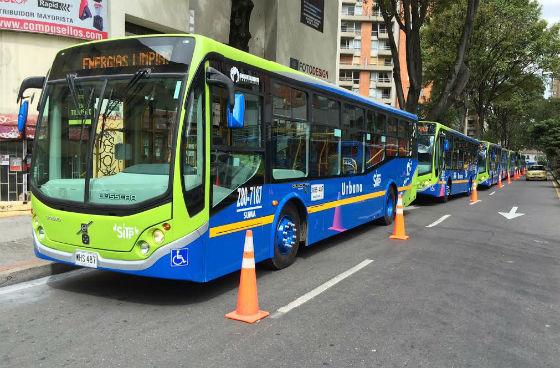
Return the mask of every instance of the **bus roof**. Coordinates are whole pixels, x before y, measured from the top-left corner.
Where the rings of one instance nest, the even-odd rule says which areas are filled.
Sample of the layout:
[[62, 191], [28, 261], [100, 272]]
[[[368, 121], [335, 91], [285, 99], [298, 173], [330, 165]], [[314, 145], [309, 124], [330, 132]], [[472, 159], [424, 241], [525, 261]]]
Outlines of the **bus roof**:
[[428, 121], [422, 120], [421, 123], [430, 123], [435, 124], [440, 128], [444, 130], [452, 132], [455, 134], [459, 135], [464, 138], [464, 139], [472, 142], [473, 143], [480, 144], [478, 143], [482, 142], [474, 138], [468, 136], [458, 131], [448, 127], [445, 125], [441, 123], [433, 121]]
[[211, 53], [218, 53], [232, 60], [247, 64], [279, 75], [293, 79], [312, 88], [325, 91], [364, 105], [368, 105], [387, 112], [393, 114], [413, 120], [417, 121], [418, 119], [416, 115], [373, 100], [359, 95], [330, 83], [286, 66], [237, 49], [204, 36], [195, 34], [160, 34], [156, 35], [148, 35], [124, 37], [107, 40], [100, 40], [83, 43], [71, 46], [64, 50], [91, 44], [112, 42], [116, 40], [129, 39], [152, 37], [194, 37], [197, 43], [197, 48], [206, 54]]

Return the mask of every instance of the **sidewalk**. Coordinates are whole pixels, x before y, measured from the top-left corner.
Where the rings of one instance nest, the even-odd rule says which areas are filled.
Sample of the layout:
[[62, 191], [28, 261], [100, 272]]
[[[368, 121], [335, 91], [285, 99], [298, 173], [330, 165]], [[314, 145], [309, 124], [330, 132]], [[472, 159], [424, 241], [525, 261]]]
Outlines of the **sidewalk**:
[[12, 209], [8, 212], [0, 212], [0, 287], [5, 286], [62, 272], [68, 271], [73, 268], [59, 264], [54, 264], [50, 262], [38, 259], [34, 254], [33, 249], [33, 240], [31, 230], [31, 218], [29, 210], [23, 211], [16, 209]]

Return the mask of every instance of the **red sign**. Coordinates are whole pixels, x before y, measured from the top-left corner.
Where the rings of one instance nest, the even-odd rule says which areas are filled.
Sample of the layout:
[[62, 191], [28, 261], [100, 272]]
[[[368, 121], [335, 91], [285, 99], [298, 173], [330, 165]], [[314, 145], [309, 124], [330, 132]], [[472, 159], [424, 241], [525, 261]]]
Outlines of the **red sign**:
[[[0, 139], [10, 139], [10, 140], [23, 138], [20, 134], [18, 128], [18, 114], [4, 114], [0, 113]], [[25, 129], [25, 138], [30, 139], [34, 139], [36, 122], [37, 122], [37, 115], [29, 115], [27, 121]], [[3, 1], [5, 0], [0, 0], [0, 2]]]
[[0, 29], [46, 34], [90, 40], [104, 39], [108, 38], [107, 4], [108, 0], [100, 0], [96, 1], [80, 0], [0, 0]]

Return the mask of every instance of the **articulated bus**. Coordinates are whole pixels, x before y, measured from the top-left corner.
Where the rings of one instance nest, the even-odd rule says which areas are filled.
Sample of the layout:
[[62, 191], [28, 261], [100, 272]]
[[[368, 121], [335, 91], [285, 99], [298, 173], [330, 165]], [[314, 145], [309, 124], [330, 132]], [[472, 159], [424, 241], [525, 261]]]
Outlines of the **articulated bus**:
[[500, 164], [502, 149], [498, 144], [485, 141], [481, 141], [478, 157], [478, 169], [477, 180], [478, 186], [488, 188], [498, 183], [501, 168]]
[[[375, 219], [388, 225], [393, 221], [398, 193], [404, 192], [410, 202], [415, 196], [411, 183], [416, 171], [416, 116], [369, 100], [294, 70], [197, 35], [159, 35], [93, 42], [64, 49], [57, 54], [47, 77], [27, 77], [20, 89], [20, 97], [27, 88], [43, 87], [31, 173], [34, 246], [37, 257], [63, 263], [146, 276], [206, 282], [241, 268], [245, 230], [253, 229], [255, 261], [267, 261], [277, 270], [293, 263], [299, 246], [306, 246]], [[465, 161], [449, 161], [458, 167]]]
[[436, 198], [443, 202], [447, 201], [450, 196], [462, 193], [470, 193], [477, 171], [477, 159], [479, 142], [476, 140], [436, 122], [419, 122], [418, 127], [418, 173], [414, 183], [419, 196], [426, 196]]
[[500, 173], [501, 171], [502, 180], [506, 180], [507, 178], [508, 169], [509, 165], [509, 150], [502, 148], [500, 159]]

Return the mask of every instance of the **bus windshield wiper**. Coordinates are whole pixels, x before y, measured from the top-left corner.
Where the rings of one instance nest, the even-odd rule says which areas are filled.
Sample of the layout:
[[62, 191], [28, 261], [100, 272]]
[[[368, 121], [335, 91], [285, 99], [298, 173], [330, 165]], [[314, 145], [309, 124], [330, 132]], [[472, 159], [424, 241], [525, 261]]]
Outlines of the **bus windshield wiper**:
[[76, 89], [75, 80], [77, 76], [76, 74], [69, 73], [66, 75], [66, 79], [70, 93], [72, 97], [74, 103], [77, 109], [80, 109], [78, 94]]
[[101, 128], [99, 135], [99, 139], [102, 139], [104, 132], [107, 118], [117, 107], [121, 102], [125, 102], [130, 92], [137, 84], [141, 79], [151, 76], [151, 68], [146, 68], [137, 71], [128, 83], [121, 92], [119, 97], [115, 97], [113, 101], [114, 88], [110, 91], [107, 105], [102, 115]]
[[120, 102], [124, 102], [126, 99], [129, 93], [137, 84], [141, 79], [145, 78], [150, 76], [152, 71], [150, 68], [141, 69], [136, 72], [129, 82], [124, 88], [120, 94], [120, 96], [115, 98], [112, 104], [109, 104], [113, 95], [113, 90], [111, 90], [110, 95], [107, 106], [102, 116], [103, 120], [102, 128], [103, 128], [105, 119], [114, 111], [114, 109], [118, 106]]

